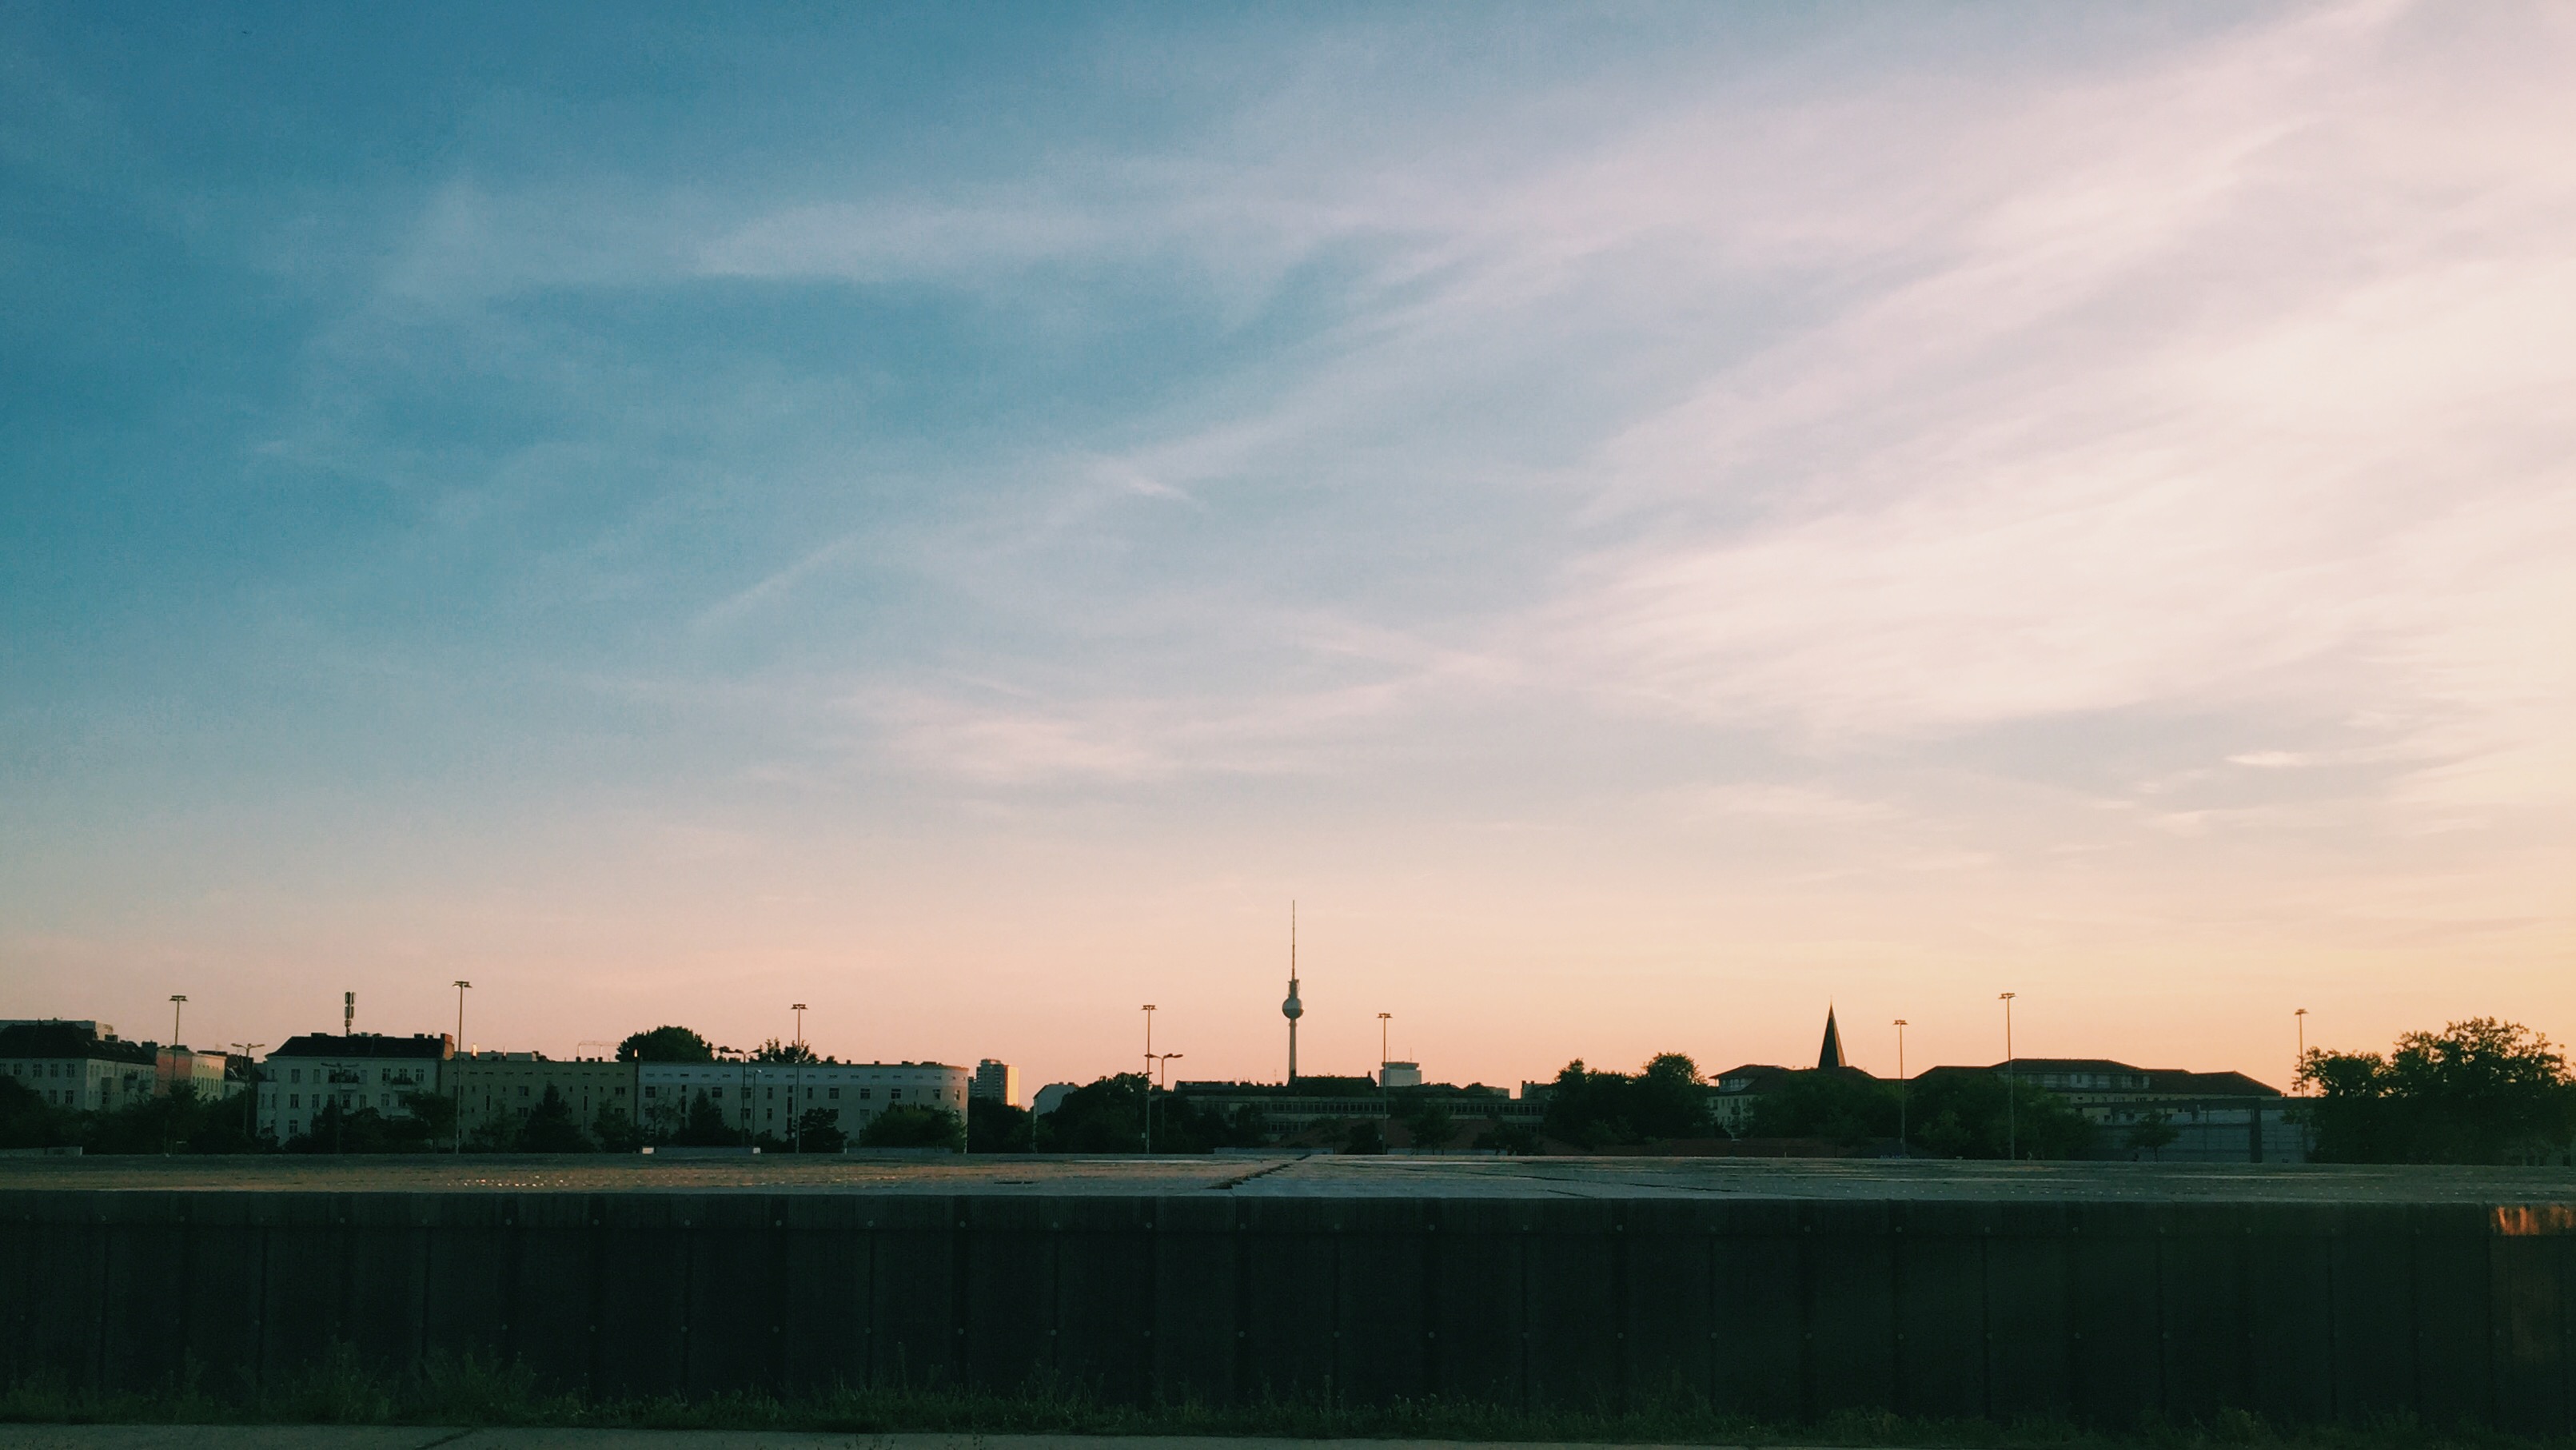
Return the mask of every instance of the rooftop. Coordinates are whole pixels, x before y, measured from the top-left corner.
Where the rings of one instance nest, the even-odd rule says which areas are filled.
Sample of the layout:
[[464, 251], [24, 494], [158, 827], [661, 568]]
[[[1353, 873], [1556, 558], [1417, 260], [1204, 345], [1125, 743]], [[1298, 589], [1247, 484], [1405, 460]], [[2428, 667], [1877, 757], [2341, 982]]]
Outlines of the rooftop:
[[1261, 1197], [1916, 1200], [2207, 1201], [2576, 1204], [2576, 1169], [2508, 1168], [1951, 1162], [1947, 1161], [1580, 1158], [1227, 1157], [1107, 1158], [1000, 1156], [899, 1160], [832, 1157], [657, 1158], [644, 1156], [266, 1157], [175, 1159], [157, 1157], [0, 1158], [0, 1191], [40, 1189], [349, 1192], [705, 1192], [1020, 1195], [1165, 1195], [1220, 1191]]

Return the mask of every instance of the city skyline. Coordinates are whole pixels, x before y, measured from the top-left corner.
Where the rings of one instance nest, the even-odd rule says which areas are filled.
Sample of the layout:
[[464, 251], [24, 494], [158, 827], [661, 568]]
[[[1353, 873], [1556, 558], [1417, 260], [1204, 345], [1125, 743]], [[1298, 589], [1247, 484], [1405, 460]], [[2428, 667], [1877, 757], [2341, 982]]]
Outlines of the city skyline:
[[1381, 1022], [1430, 1079], [1497, 1083], [1685, 1050], [1705, 1067], [1803, 1059], [1831, 1002], [1853, 1063], [1890, 1076], [1902, 1016], [1909, 1067], [1999, 1060], [2008, 990], [2019, 1052], [2244, 1072], [2286, 1088], [2302, 1007], [2309, 1046], [2380, 1049], [2400, 1032], [2488, 1014], [2576, 1037], [2576, 569], [2575, 27], [2551, 11], [2372, 2], [2246, 12], [1701, 10], [917, 12], [606, 25], [505, 9], [322, 15], [256, 5], [147, 23], [32, 9], [0, 18], [0, 237], [26, 286], [0, 342], [0, 1016], [101, 1018], [142, 1039], [181, 993], [198, 1046], [337, 1029], [450, 1032], [462, 977], [468, 1042], [561, 1055], [670, 1022], [744, 1048], [794, 1031], [838, 1057], [1004, 1058], [1034, 1087], [1134, 1064], [1144, 1001], [1194, 1077], [1278, 1077], [1289, 900], [1301, 902], [1302, 1072], [1373, 1067]]

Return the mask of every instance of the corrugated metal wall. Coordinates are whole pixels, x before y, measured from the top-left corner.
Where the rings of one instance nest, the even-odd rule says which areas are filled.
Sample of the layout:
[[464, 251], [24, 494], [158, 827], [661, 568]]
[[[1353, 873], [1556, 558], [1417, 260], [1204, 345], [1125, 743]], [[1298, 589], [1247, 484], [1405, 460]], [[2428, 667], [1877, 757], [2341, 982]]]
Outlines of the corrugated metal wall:
[[2230, 1405], [2294, 1423], [2402, 1410], [2531, 1430], [2568, 1430], [2576, 1274], [2570, 1215], [2468, 1206], [1321, 1198], [865, 1196], [858, 1194], [0, 1192], [0, 1358], [13, 1373], [47, 1366], [83, 1384], [146, 1388], [195, 1363], [213, 1384], [285, 1374], [340, 1342], [394, 1367], [441, 1349], [525, 1361], [550, 1385], [609, 1396], [933, 1381], [1012, 1391], [1043, 1375], [1123, 1399], [1331, 1394], [1347, 1402], [1436, 1395], [1534, 1406], [1618, 1404], [1675, 1396], [1783, 1421], [1857, 1405], [1919, 1415], [2201, 1418]]

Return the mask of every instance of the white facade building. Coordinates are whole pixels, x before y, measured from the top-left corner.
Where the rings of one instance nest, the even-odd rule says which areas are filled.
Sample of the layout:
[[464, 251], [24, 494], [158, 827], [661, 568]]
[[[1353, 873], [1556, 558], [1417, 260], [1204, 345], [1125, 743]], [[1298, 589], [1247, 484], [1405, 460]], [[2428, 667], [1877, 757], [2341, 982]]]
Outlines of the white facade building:
[[441, 1091], [441, 1068], [453, 1050], [450, 1038], [443, 1034], [394, 1037], [371, 1034], [308, 1034], [291, 1039], [262, 1061], [258, 1117], [261, 1133], [282, 1142], [310, 1130], [316, 1116], [326, 1104], [336, 1102], [344, 1113], [370, 1108], [387, 1118], [410, 1118], [406, 1097], [415, 1094]]
[[639, 1120], [649, 1132], [670, 1132], [684, 1125], [690, 1104], [703, 1093], [729, 1127], [782, 1140], [792, 1137], [799, 1114], [816, 1109], [829, 1113], [837, 1126], [854, 1141], [876, 1115], [893, 1106], [931, 1106], [964, 1117], [973, 1076], [967, 1069], [935, 1063], [874, 1064], [747, 1062], [680, 1063], [650, 1062], [638, 1066]]

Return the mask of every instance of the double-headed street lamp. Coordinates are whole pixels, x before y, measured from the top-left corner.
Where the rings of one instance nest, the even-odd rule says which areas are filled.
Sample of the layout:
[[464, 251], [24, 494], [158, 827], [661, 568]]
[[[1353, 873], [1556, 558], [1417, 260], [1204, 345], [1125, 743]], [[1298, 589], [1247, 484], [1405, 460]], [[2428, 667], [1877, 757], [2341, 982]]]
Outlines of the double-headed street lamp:
[[1897, 1036], [1898, 1077], [1900, 1128], [1900, 1156], [1911, 1156], [1907, 1142], [1906, 1109], [1906, 1076], [1904, 1064], [1904, 1030], [1909, 1020], [1900, 1018], [1893, 1021]]
[[2007, 1087], [2008, 1146], [2007, 1161], [2017, 1161], [2017, 1105], [2015, 1101], [2015, 1078], [2011, 1004], [2018, 994], [2008, 991], [2000, 994], [1999, 1000], [2004, 1004], [2007, 1051], [2006, 1075]]

